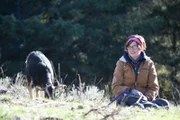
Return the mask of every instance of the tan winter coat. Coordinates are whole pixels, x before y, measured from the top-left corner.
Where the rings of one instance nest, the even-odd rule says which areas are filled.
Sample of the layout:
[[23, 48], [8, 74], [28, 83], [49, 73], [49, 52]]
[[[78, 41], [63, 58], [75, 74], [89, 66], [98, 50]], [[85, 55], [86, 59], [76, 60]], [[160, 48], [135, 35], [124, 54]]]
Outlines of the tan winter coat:
[[[158, 94], [159, 87], [158, 82], [156, 70], [154, 64], [154, 62], [148, 57], [146, 57], [146, 60], [145, 60], [140, 64], [138, 78], [137, 76], [136, 89], [142, 92], [148, 99], [150, 101], [156, 98]], [[126, 62], [125, 58], [122, 56], [117, 62], [116, 67], [114, 71], [114, 74], [112, 84], [112, 91], [115, 96], [116, 96], [120, 93], [126, 89], [132, 88], [134, 87], [135, 79], [135, 73], [133, 69], [133, 68], [130, 63]]]

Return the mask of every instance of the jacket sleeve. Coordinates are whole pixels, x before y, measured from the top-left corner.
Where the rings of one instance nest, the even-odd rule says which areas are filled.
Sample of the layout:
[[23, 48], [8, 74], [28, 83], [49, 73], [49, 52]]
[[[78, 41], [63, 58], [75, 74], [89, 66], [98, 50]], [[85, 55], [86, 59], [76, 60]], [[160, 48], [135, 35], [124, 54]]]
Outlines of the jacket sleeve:
[[124, 86], [123, 83], [124, 65], [122, 61], [118, 61], [116, 64], [116, 65], [113, 76], [112, 84], [111, 89], [112, 87], [112, 93], [116, 96], [120, 93], [127, 89], [129, 89], [129, 87], [128, 86]]
[[157, 74], [154, 63], [152, 61], [150, 64], [150, 68], [149, 72], [148, 81], [147, 91], [146, 91], [145, 95], [148, 99], [150, 101], [154, 100], [157, 96], [158, 95], [159, 87], [158, 81]]

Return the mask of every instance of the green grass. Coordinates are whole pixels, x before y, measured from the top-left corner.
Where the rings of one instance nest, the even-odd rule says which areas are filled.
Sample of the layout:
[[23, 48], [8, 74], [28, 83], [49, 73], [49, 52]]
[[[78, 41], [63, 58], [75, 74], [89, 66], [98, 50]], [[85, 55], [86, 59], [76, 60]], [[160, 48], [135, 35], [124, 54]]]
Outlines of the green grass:
[[136, 107], [132, 108], [128, 107], [118, 107], [118, 108], [113, 104], [107, 108], [103, 108], [104, 104], [100, 104], [88, 102], [77, 103], [73, 102], [69, 102], [47, 101], [47, 103], [43, 103], [34, 104], [35, 101], [31, 101], [29, 105], [27, 104], [26, 103], [27, 106], [21, 104], [7, 103], [0, 103], [0, 119], [3, 120], [9, 120], [19, 118], [29, 120], [35, 120], [51, 118], [55, 118], [65, 120], [96, 120], [105, 119], [107, 115], [108, 120], [109, 119], [122, 120], [145, 120], [149, 119], [154, 120], [176, 120], [180, 119], [180, 113], [179, 115], [180, 110], [179, 106], [175, 107], [176, 106], [171, 106], [169, 110], [163, 109], [152, 109], [154, 108], [148, 109], [143, 109]]
[[55, 120], [55, 118], [58, 120], [99, 120], [103, 119], [114, 120], [112, 119], [119, 120], [145, 120], [149, 119], [154, 120], [176, 120], [180, 119], [180, 107], [178, 106], [171, 106], [170, 109], [155, 109], [151, 108], [147, 109], [143, 109], [136, 107], [116, 107], [114, 103], [108, 107], [106, 106], [108, 101], [95, 100], [91, 101], [89, 100], [85, 100], [80, 102], [76, 100], [77, 101], [73, 101], [69, 102], [56, 100], [57, 101], [48, 100], [40, 99], [42, 98], [32, 100], [23, 98], [15, 98], [5, 95], [0, 95], [0, 120], [10, 120], [14, 119], [31, 120], [50, 119], [50, 118]]
[[46, 99], [42, 97], [31, 99], [30, 100], [27, 88], [20, 84], [16, 85], [7, 85], [7, 83], [0, 83], [0, 89], [6, 89], [8, 93], [4, 94], [0, 94], [0, 120], [150, 120], [180, 120], [180, 106], [171, 105], [169, 109], [155, 109], [153, 108], [143, 109], [136, 107], [116, 107], [115, 102], [109, 106], [106, 105], [111, 101], [106, 97], [104, 97], [104, 91], [100, 91], [97, 87], [93, 86], [83, 87], [84, 91], [83, 92], [78, 88], [73, 87], [68, 93], [64, 93], [59, 95], [55, 101]]

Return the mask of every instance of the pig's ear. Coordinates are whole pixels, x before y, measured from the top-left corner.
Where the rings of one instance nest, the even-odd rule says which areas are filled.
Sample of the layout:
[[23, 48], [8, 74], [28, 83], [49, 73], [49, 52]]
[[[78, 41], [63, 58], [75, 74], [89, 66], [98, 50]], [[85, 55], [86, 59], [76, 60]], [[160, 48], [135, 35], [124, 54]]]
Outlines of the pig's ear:
[[55, 87], [59, 87], [60, 86], [60, 82], [56, 79], [55, 78], [54, 85]]

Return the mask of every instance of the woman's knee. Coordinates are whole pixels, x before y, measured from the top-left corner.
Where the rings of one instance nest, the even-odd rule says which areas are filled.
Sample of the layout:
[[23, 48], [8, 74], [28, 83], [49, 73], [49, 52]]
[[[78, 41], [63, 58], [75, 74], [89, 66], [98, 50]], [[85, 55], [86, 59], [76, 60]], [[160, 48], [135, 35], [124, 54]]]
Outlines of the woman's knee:
[[152, 101], [152, 103], [154, 103], [158, 105], [159, 106], [164, 106], [169, 107], [169, 103], [168, 100], [162, 98], [158, 98]]

